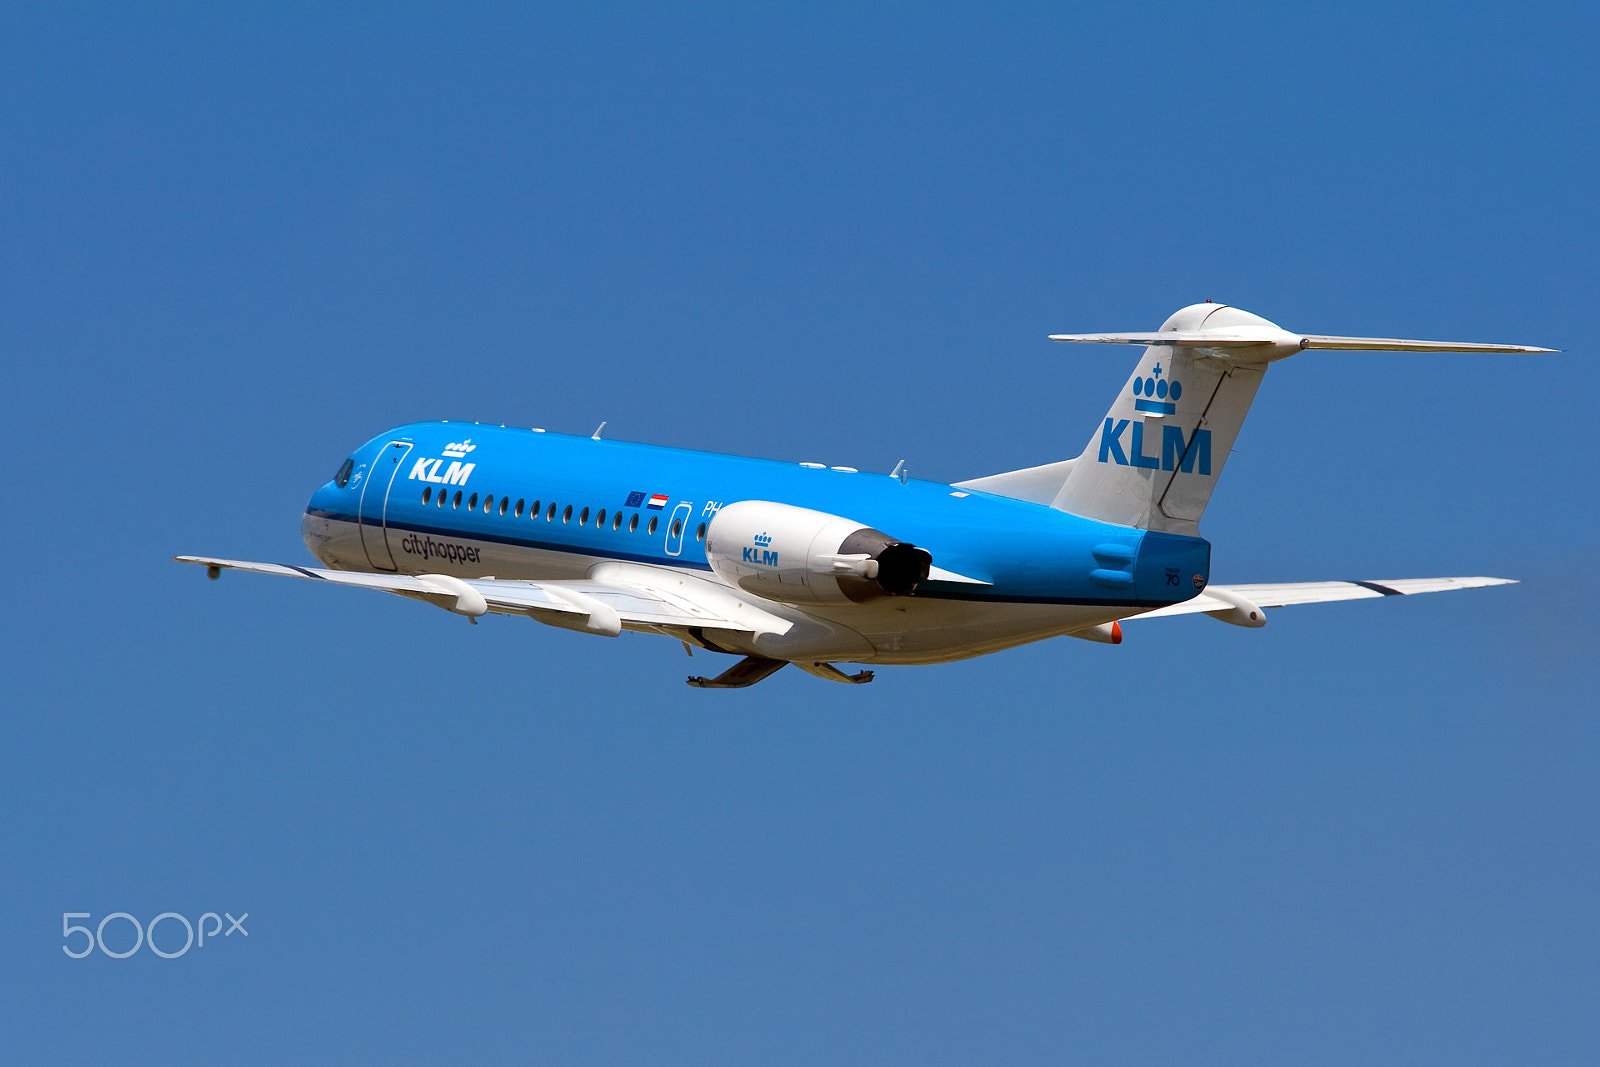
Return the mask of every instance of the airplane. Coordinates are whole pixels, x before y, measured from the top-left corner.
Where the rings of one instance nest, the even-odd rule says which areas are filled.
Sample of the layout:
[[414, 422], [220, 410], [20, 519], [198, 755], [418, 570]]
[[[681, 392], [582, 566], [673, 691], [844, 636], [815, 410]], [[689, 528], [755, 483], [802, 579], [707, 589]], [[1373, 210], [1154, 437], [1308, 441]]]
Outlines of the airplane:
[[690, 676], [690, 686], [717, 689], [750, 687], [790, 664], [821, 679], [858, 684], [873, 680], [872, 669], [847, 674], [837, 664], [906, 665], [951, 662], [1058, 636], [1120, 645], [1123, 621], [1198, 613], [1247, 629], [1264, 626], [1268, 608], [1509, 584], [1512, 578], [1462, 577], [1210, 585], [1210, 543], [1199, 535], [1200, 519], [1268, 366], [1303, 350], [1546, 353], [1536, 347], [1296, 334], [1241, 309], [1208, 301], [1178, 310], [1156, 332], [1052, 335], [1052, 341], [1144, 346], [1133, 372], [1080, 455], [1059, 462], [947, 484], [910, 478], [903, 461], [888, 476], [811, 462], [784, 462], [636, 444], [592, 437], [460, 422], [417, 422], [381, 433], [355, 450], [311, 497], [302, 520], [302, 538], [322, 568], [189, 556], [173, 558], [205, 567], [211, 579], [230, 568], [385, 591], [428, 603], [476, 621], [485, 614], [520, 615], [557, 627], [614, 637], [624, 630], [668, 636], [694, 648], [741, 657], [715, 677]]

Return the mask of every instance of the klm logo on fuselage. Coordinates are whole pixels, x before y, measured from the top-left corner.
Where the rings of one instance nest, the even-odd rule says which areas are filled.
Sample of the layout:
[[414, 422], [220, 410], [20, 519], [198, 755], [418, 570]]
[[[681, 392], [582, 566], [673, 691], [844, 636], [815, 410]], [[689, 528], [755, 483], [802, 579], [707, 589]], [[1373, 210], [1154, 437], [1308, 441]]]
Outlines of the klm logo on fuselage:
[[442, 451], [444, 457], [454, 457], [441, 475], [440, 469], [444, 464], [444, 459], [427, 457], [417, 460], [409, 475], [409, 480], [419, 480], [435, 484], [456, 485], [465, 485], [476, 464], [460, 462], [477, 447], [468, 439], [462, 442], [448, 444]]
[[778, 563], [778, 553], [765, 547], [771, 544], [772, 538], [769, 533], [764, 532], [753, 537], [755, 545], [742, 548], [742, 562], [775, 567]]

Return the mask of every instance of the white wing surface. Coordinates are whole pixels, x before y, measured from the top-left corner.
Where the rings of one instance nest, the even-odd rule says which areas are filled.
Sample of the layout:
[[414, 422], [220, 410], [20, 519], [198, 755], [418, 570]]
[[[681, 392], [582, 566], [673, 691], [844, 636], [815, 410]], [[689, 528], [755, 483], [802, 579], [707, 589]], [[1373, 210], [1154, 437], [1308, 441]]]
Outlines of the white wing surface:
[[440, 574], [386, 575], [192, 556], [176, 556], [177, 561], [206, 567], [213, 578], [226, 568], [384, 591], [424, 601], [474, 619], [487, 613], [522, 614], [556, 626], [614, 636], [624, 628], [659, 632], [664, 627], [734, 630], [750, 633], [787, 633], [792, 623], [753, 606], [721, 585], [679, 572], [635, 564], [605, 563], [591, 569], [586, 579], [537, 582], [488, 578], [464, 579]]
[[1265, 625], [1263, 609], [1305, 604], [1446, 591], [1516, 583], [1514, 579], [1481, 576], [1398, 579], [1325, 581], [1317, 582], [1209, 586], [1195, 598], [1136, 616], [1124, 621], [1194, 613], [1205, 613], [1231, 623], [1251, 627]]

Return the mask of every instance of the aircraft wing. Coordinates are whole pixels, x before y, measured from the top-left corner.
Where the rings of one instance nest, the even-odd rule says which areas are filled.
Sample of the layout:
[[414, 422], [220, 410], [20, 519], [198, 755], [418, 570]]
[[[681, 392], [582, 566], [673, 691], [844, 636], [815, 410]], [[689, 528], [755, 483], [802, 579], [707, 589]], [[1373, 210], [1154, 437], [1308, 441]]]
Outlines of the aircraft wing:
[[1265, 619], [1262, 609], [1304, 604], [1445, 591], [1515, 583], [1514, 579], [1491, 577], [1441, 577], [1434, 578], [1325, 581], [1316, 582], [1209, 586], [1193, 599], [1132, 617], [1138, 619], [1194, 613], [1205, 613], [1229, 622], [1249, 627], [1264, 625]]
[[465, 579], [440, 574], [388, 575], [191, 556], [176, 556], [177, 561], [206, 567], [211, 578], [226, 568], [384, 591], [430, 603], [475, 620], [486, 613], [523, 614], [552, 625], [614, 636], [624, 628], [656, 631], [663, 627], [723, 629], [755, 633], [785, 633], [793, 623], [755, 607], [716, 582], [644, 565], [605, 563], [592, 568], [587, 578], [538, 582], [489, 578]]

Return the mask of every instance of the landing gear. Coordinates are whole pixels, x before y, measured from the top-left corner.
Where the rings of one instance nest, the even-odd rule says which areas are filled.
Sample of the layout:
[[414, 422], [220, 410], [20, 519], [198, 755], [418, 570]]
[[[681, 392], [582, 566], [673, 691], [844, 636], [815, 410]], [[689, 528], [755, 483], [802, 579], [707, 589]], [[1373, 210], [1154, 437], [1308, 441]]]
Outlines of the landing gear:
[[799, 662], [794, 664], [801, 669], [817, 677], [846, 684], [864, 684], [872, 681], [874, 677], [874, 672], [870, 670], [864, 670], [849, 676], [830, 663], [809, 663]]
[[714, 678], [691, 676], [686, 680], [691, 687], [723, 689], [748, 687], [762, 681], [787, 665], [787, 661], [749, 656]]
[[[686, 680], [691, 687], [720, 689], [743, 688], [756, 684], [788, 665], [788, 661], [749, 656], [714, 678], [691, 676]], [[831, 664], [820, 662], [796, 662], [795, 666], [817, 677], [846, 684], [863, 684], [873, 680], [873, 671], [865, 670], [853, 675], [847, 675]]]

